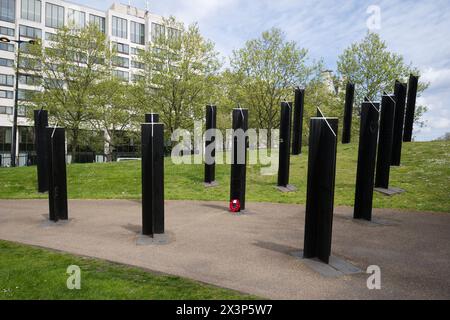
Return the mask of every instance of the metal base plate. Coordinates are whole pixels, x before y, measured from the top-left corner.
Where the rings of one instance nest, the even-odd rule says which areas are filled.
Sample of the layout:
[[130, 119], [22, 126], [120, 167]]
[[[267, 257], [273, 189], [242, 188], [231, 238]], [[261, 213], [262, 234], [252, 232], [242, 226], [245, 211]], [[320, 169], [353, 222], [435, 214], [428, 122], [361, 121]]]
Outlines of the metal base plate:
[[210, 188], [215, 187], [219, 185], [216, 181], [214, 181], [210, 183], [205, 182], [204, 184], [205, 188]]
[[169, 234], [165, 233], [163, 234], [155, 234], [152, 236], [154, 237], [141, 234], [138, 234], [136, 238], [136, 245], [138, 246], [159, 245], [164, 245], [170, 243], [170, 239]]
[[70, 224], [68, 223], [74, 219], [63, 220], [59, 220], [56, 222], [48, 219], [48, 216], [40, 225], [40, 226], [45, 228], [48, 227], [59, 227], [64, 226], [68, 224]]
[[363, 273], [363, 271], [349, 262], [335, 256], [330, 256], [329, 265], [315, 258], [313, 259], [307, 259], [303, 258], [303, 251], [292, 252], [293, 256], [298, 258], [306, 265], [314, 271], [325, 277], [331, 278], [335, 278], [343, 276], [348, 275]]
[[287, 193], [288, 192], [293, 192], [297, 191], [297, 188], [295, 186], [291, 185], [286, 185], [288, 186], [283, 187], [285, 186], [276, 186], [276, 189], [280, 191], [281, 192]]
[[406, 192], [405, 190], [398, 188], [392, 187], [387, 189], [383, 188], [374, 188], [374, 190], [384, 195], [389, 196], [393, 196], [397, 194], [400, 194]]
[[243, 210], [238, 211], [240, 212], [233, 212], [229, 211], [230, 214], [234, 216], [238, 216], [245, 215], [249, 212], [245, 209]]

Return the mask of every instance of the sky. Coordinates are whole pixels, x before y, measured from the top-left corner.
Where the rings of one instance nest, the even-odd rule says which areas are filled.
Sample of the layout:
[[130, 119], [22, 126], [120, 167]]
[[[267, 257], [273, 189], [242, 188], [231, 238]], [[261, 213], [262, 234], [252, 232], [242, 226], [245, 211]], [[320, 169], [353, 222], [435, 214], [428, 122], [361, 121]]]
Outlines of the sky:
[[[424, 105], [429, 108], [423, 119], [426, 123], [425, 128], [415, 128], [414, 133], [415, 141], [425, 141], [435, 139], [450, 131], [450, 0], [381, 0], [377, 1], [351, 0], [185, 0], [163, 0], [159, 1], [131, 0], [131, 5], [143, 9], [148, 5], [150, 12], [165, 16], [172, 15], [186, 23], [198, 22], [201, 31], [204, 36], [215, 42], [216, 48], [225, 59], [233, 50], [242, 47], [247, 40], [258, 37], [262, 32], [274, 27], [282, 29], [285, 33], [288, 40], [296, 41], [299, 47], [308, 49], [310, 60], [323, 59], [327, 68], [336, 71], [336, 59], [351, 43], [361, 40], [366, 35], [369, 25], [375, 22], [379, 29], [371, 30], [379, 33], [386, 42], [390, 51], [403, 55], [406, 63], [411, 63], [420, 69], [422, 74], [421, 81], [430, 81], [430, 86], [417, 101], [417, 105]], [[104, 11], [115, 1], [111, 0], [72, 0]], [[372, 5], [379, 9], [379, 21], [377, 11], [371, 10]], [[127, 4], [126, 0], [118, 1]]]

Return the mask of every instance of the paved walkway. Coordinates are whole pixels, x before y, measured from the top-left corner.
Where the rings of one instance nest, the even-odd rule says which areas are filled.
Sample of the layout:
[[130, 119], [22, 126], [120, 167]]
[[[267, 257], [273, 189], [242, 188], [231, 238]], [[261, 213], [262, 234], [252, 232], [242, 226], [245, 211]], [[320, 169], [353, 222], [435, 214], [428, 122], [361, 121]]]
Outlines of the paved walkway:
[[234, 216], [226, 211], [226, 203], [220, 202], [166, 201], [166, 228], [171, 242], [165, 245], [137, 246], [136, 241], [141, 223], [140, 203], [136, 201], [120, 200], [70, 200], [69, 205], [70, 223], [54, 226], [46, 223], [48, 208], [46, 200], [1, 200], [0, 205], [0, 239], [41, 246], [141, 267], [152, 270], [181, 276], [269, 298], [298, 299], [348, 299], [367, 298], [371, 299], [440, 298], [450, 299], [450, 214], [403, 212], [391, 210], [373, 210], [378, 223], [357, 222], [351, 219], [352, 209], [343, 207], [336, 208], [334, 223], [332, 252], [336, 257], [343, 259], [364, 270], [370, 265], [379, 265], [382, 273], [382, 290], [368, 290], [366, 286], [367, 274], [363, 273], [333, 277], [326, 277], [316, 271], [304, 260], [296, 258], [291, 254], [303, 248], [304, 206], [294, 205], [249, 203], [247, 215]]

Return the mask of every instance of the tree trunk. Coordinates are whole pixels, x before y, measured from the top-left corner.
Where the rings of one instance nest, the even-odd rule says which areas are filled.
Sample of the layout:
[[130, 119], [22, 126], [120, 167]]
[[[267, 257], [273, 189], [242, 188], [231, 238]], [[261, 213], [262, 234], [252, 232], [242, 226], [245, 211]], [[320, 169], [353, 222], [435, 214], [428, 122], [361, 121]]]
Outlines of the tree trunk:
[[77, 127], [76, 129], [72, 129], [72, 137], [71, 146], [72, 162], [76, 162], [76, 155], [78, 144], [79, 134], [79, 130]]

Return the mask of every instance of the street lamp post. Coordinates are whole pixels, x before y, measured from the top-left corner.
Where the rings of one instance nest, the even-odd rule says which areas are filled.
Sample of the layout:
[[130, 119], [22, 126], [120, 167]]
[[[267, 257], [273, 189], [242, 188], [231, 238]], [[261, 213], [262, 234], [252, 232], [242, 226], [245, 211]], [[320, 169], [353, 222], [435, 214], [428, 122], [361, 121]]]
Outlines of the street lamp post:
[[11, 150], [11, 157], [10, 166], [14, 168], [17, 164], [16, 154], [17, 142], [17, 128], [18, 106], [18, 92], [19, 78], [20, 56], [20, 44], [25, 43], [34, 44], [33, 40], [24, 41], [20, 39], [20, 31], [17, 40], [12, 40], [6, 37], [0, 37], [0, 42], [7, 43], [14, 42], [18, 44], [17, 49], [17, 57], [15, 77], [15, 96], [14, 100], [13, 121], [12, 133]]

